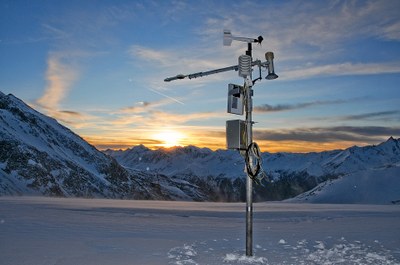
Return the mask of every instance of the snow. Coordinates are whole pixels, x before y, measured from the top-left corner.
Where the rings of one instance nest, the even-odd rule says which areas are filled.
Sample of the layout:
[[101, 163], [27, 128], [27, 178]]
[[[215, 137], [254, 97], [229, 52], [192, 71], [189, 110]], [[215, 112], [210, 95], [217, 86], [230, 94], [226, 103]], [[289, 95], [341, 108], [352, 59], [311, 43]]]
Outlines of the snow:
[[244, 214], [245, 205], [241, 203], [210, 203], [188, 202], [111, 200], [99, 199], [77, 199], [30, 197], [0, 197], [0, 265], [22, 264], [61, 265], [74, 264], [114, 264], [285, 264], [319, 264], [400, 264], [400, 207], [396, 205], [351, 205], [283, 203], [258, 203], [254, 205], [254, 257], [245, 257], [245, 225]]
[[349, 174], [341, 178], [325, 182], [308, 192], [302, 194], [295, 198], [287, 200], [290, 201], [305, 201], [313, 203], [341, 203], [376, 204], [388, 204], [396, 202], [400, 200], [400, 167], [394, 167], [376, 169], [361, 171]]

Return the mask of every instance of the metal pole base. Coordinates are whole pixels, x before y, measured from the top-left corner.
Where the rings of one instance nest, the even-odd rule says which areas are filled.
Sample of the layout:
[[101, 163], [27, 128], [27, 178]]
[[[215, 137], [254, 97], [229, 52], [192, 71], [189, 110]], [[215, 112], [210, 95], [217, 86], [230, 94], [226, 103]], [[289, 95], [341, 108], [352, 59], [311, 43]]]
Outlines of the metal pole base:
[[247, 175], [246, 182], [246, 256], [253, 256], [253, 215], [252, 196], [252, 182], [251, 178]]

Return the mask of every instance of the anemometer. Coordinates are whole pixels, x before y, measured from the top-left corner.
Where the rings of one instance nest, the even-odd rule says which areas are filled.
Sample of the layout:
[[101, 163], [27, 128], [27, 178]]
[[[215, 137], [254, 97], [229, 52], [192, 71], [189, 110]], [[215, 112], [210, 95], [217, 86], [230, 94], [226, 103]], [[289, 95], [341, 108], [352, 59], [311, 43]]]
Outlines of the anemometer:
[[[233, 70], [238, 71], [238, 75], [244, 79], [244, 85], [228, 84], [228, 91], [227, 112], [236, 115], [242, 115], [245, 110], [245, 120], [230, 120], [226, 122], [226, 140], [228, 149], [232, 149], [239, 150], [242, 155], [245, 159], [246, 166], [245, 170], [247, 174], [246, 183], [246, 256], [253, 256], [252, 237], [253, 230], [252, 225], [253, 221], [252, 190], [253, 181], [259, 181], [259, 175], [261, 171], [261, 164], [262, 160], [258, 145], [253, 140], [253, 136], [252, 127], [254, 123], [252, 120], [252, 113], [253, 105], [252, 100], [253, 92], [252, 88], [256, 82], [262, 80], [261, 71], [264, 67], [268, 72], [266, 79], [271, 80], [278, 78], [274, 70], [274, 53], [269, 51], [265, 53], [265, 57], [266, 61], [256, 60], [253, 61], [252, 54], [252, 43], [262, 44], [263, 38], [261, 35], [256, 38], [241, 37], [232, 35], [231, 30], [223, 30], [223, 46], [230, 46], [233, 40], [247, 43], [247, 50], [245, 54], [239, 56], [237, 65], [212, 70], [203, 72], [199, 72], [185, 75], [181, 74], [163, 79], [166, 82], [188, 78], [191, 79]], [[258, 67], [259, 76], [253, 80], [252, 77], [253, 67]]]

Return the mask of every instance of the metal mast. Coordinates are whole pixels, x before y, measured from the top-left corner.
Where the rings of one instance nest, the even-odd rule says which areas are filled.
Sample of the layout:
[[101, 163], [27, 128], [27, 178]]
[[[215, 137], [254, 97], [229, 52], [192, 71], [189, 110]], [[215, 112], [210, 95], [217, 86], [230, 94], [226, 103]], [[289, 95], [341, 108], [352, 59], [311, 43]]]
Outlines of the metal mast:
[[[246, 169], [246, 223], [246, 256], [253, 256], [253, 193], [253, 183], [246, 166]], [[246, 124], [247, 146], [249, 146], [253, 141], [253, 132], [252, 127], [253, 123], [252, 118], [252, 85], [252, 74], [250, 71], [250, 75], [245, 78], [245, 104], [246, 118], [245, 120]], [[252, 62], [252, 43], [248, 43], [248, 50], [246, 51], [246, 55], [250, 56]], [[249, 162], [252, 163], [252, 161]]]
[[[252, 117], [253, 104], [252, 100], [253, 92], [252, 87], [256, 81], [261, 80], [261, 69], [265, 68], [269, 70], [266, 79], [270, 80], [278, 78], [274, 71], [273, 61], [274, 57], [272, 52], [268, 52], [264, 55], [267, 61], [263, 62], [259, 60], [253, 61], [252, 54], [252, 43], [261, 43], [263, 39], [260, 35], [257, 39], [233, 36], [229, 30], [224, 30], [224, 37], [223, 42], [225, 46], [230, 46], [233, 40], [245, 42], [249, 45], [245, 55], [240, 56], [238, 65], [231, 66], [213, 70], [185, 75], [181, 74], [164, 79], [165, 82], [188, 78], [190, 79], [233, 70], [239, 71], [239, 76], [244, 77], [244, 86], [232, 85], [235, 91], [228, 91], [228, 96], [235, 97], [235, 101], [244, 99], [245, 113], [245, 117], [244, 128], [241, 127], [242, 121], [227, 121], [227, 138], [228, 148], [233, 149], [238, 149], [242, 155], [246, 160], [246, 165], [245, 170], [247, 175], [246, 180], [246, 256], [253, 256], [253, 182], [254, 178], [258, 173], [258, 169], [255, 174], [251, 168], [254, 162], [254, 157], [249, 155], [249, 151], [255, 144], [253, 141], [253, 132], [252, 128], [253, 124]], [[229, 136], [230, 130], [228, 126], [228, 122], [234, 122], [229, 124], [233, 124], [235, 129], [238, 127], [240, 132], [234, 135], [233, 137]], [[256, 80], [252, 79], [252, 66], [258, 66], [260, 75]], [[228, 112], [235, 114], [242, 115], [244, 111], [231, 112], [228, 105]], [[243, 140], [243, 132], [246, 136]]]

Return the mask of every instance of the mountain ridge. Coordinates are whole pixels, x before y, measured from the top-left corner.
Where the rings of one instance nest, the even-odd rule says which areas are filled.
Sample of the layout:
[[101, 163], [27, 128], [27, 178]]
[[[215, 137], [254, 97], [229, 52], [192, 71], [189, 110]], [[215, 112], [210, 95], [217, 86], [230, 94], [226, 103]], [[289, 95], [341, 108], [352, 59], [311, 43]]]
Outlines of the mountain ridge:
[[[342, 150], [306, 153], [262, 153], [263, 166], [266, 174], [273, 182], [263, 180], [261, 185], [254, 185], [254, 196], [256, 201], [275, 200], [282, 200], [294, 197], [318, 187], [324, 183], [344, 178], [352, 178], [362, 172], [372, 178], [371, 172], [384, 176], [389, 173], [391, 179], [396, 178], [391, 182], [400, 184], [400, 140], [389, 137], [387, 141], [374, 145], [361, 147], [355, 146]], [[222, 150], [212, 151], [206, 148], [198, 148], [194, 146], [152, 150], [141, 145], [122, 151], [105, 150], [105, 152], [114, 158], [126, 168], [166, 175], [167, 177], [183, 179], [201, 186], [205, 185], [217, 191], [213, 194], [218, 198], [222, 196], [224, 200], [243, 201], [245, 184], [244, 160], [237, 151], [229, 150]], [[400, 191], [395, 190], [390, 194], [384, 194], [379, 202], [396, 200], [400, 199]], [[393, 166], [399, 177], [389, 170]], [[369, 179], [369, 183], [375, 183], [373, 179]], [[351, 201], [360, 201], [355, 198]]]
[[152, 189], [146, 181], [148, 177], [141, 173], [131, 172], [120, 166], [116, 160], [99, 151], [79, 136], [53, 119], [38, 112], [13, 95], [1, 93], [0, 98], [0, 195], [36, 195], [74, 197], [89, 197], [135, 199], [164, 199], [163, 195], [157, 190]]
[[[0, 92], [0, 195], [32, 195], [134, 199], [181, 200], [210, 201], [245, 201], [245, 177], [243, 157], [236, 150], [213, 150], [191, 146], [153, 150], [141, 145], [122, 151], [107, 150], [102, 152], [69, 129], [60, 124], [56, 120], [38, 112], [13, 95], [6, 95]], [[266, 176], [274, 182], [263, 179], [260, 185], [254, 185], [254, 201], [283, 200], [310, 192], [317, 194], [313, 189], [322, 189], [324, 183], [336, 183], [342, 179], [350, 179], [361, 172], [369, 176], [373, 172], [389, 176], [392, 183], [397, 183], [397, 171], [400, 167], [400, 139], [391, 138], [377, 145], [362, 147], [354, 146], [344, 150], [325, 151], [318, 153], [261, 153]], [[392, 198], [385, 197], [385, 201], [398, 200], [400, 196]], [[303, 196], [308, 200], [313, 196]], [[400, 194], [396, 191], [395, 196]]]
[[[270, 153], [266, 152], [262, 153], [263, 162], [266, 170], [279, 171], [291, 170], [300, 171], [306, 171], [313, 175], [320, 175], [329, 172], [339, 174], [366, 169], [374, 167], [396, 164], [400, 162], [400, 139], [396, 139], [391, 136], [384, 142], [374, 145], [366, 146], [362, 147], [354, 146], [341, 150], [339, 149], [330, 151], [303, 153], [294, 153], [286, 152]], [[244, 162], [242, 156], [235, 150], [220, 150], [213, 151], [207, 148], [200, 148], [195, 146], [175, 147], [166, 149], [162, 148], [153, 150], [148, 148], [143, 145], [139, 145], [125, 150], [114, 150], [108, 149], [103, 152], [117, 159], [123, 166], [140, 170], [152, 170], [170, 174], [177, 173], [172, 168], [177, 168], [176, 164], [181, 164], [182, 160], [186, 159], [188, 165], [198, 164], [215, 160], [219, 162], [223, 161], [227, 161], [232, 165], [240, 167], [244, 167]], [[199, 174], [205, 176], [207, 173]], [[243, 170], [240, 175], [244, 174]]]

